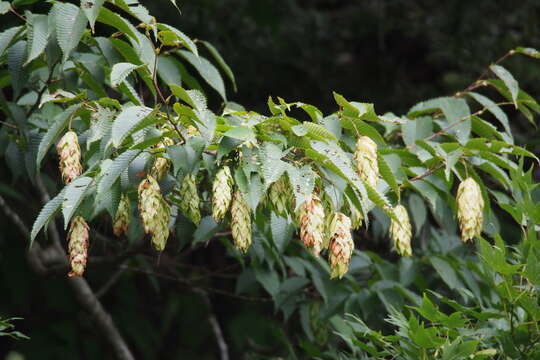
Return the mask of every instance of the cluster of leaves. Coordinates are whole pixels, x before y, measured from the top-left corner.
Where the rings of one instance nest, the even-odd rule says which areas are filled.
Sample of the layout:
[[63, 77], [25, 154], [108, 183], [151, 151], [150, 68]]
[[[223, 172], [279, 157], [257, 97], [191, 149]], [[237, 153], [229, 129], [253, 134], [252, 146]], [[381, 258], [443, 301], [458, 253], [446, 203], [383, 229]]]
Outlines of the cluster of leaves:
[[29, 337], [18, 331], [14, 330], [15, 329], [15, 325], [13, 323], [14, 320], [20, 320], [20, 318], [0, 318], [0, 337], [9, 337], [13, 339], [29, 339]]
[[[417, 353], [458, 346], [471, 340], [455, 329], [443, 337], [435, 327], [426, 328], [412, 315], [406, 322], [397, 314], [408, 301], [428, 320], [452, 329], [463, 327], [462, 314], [472, 314], [464, 304], [460, 314], [445, 318], [430, 301], [417, 295], [430, 288], [435, 297], [442, 281], [452, 290], [471, 288], [472, 296], [463, 296], [464, 303], [488, 296], [493, 302], [476, 304], [488, 308], [529, 299], [537, 302], [529, 289], [518, 289], [514, 278], [531, 266], [528, 257], [525, 266], [502, 267], [506, 288], [517, 290], [503, 299], [479, 293], [485, 273], [501, 271], [499, 261], [506, 261], [501, 242], [496, 248], [481, 240], [482, 255], [491, 268], [477, 266], [457, 237], [455, 189], [458, 182], [470, 176], [480, 185], [485, 205], [484, 233], [496, 239], [500, 231], [499, 217], [509, 214], [528, 235], [532, 247], [537, 247], [535, 225], [540, 223], [540, 209], [531, 196], [532, 180], [521, 182], [524, 164], [539, 160], [534, 154], [515, 144], [506, 108], [517, 110], [534, 124], [534, 113], [540, 113], [540, 106], [501, 64], [491, 65], [492, 78], [481, 78], [456, 96], [435, 98], [415, 105], [403, 116], [376, 113], [373, 104], [350, 101], [334, 92], [339, 111], [326, 115], [312, 105], [269, 98], [269, 115], [257, 114], [227, 100], [223, 73], [235, 87], [234, 75], [213, 46], [203, 41], [194, 41], [175, 27], [157, 22], [137, 0], [82, 1], [80, 6], [57, 0], [47, 14], [17, 13], [17, 4], [2, 2], [2, 12], [16, 12], [25, 23], [0, 33], [0, 63], [8, 66], [0, 71], [0, 105], [8, 120], [0, 130], [1, 146], [14, 179], [24, 177], [32, 181], [56, 160], [49, 151], [67, 128], [77, 132], [82, 149], [83, 174], [59, 191], [43, 208], [32, 227], [31, 241], [61, 211], [66, 229], [73, 216], [83, 216], [90, 224], [105, 223], [115, 216], [122, 193], [137, 202], [137, 187], [157, 158], [164, 158], [173, 165], [159, 183], [161, 191], [172, 207], [169, 227], [175, 230], [177, 240], [167, 245], [179, 250], [204, 244], [217, 236], [244, 268], [237, 278], [236, 292], [251, 292], [259, 283], [272, 297], [276, 309], [287, 319], [297, 315], [303, 332], [302, 349], [311, 356], [335, 358], [340, 350], [338, 339], [328, 337], [330, 327], [345, 336], [349, 325], [341, 314], [349, 311], [375, 323], [387, 310], [403, 336], [412, 339], [407, 348], [413, 358]], [[356, 235], [362, 242], [385, 237], [394, 204], [402, 203], [410, 210], [415, 228], [415, 253], [420, 260], [402, 259], [395, 265], [370, 252], [355, 249], [345, 281], [330, 281], [328, 264], [306, 252], [295, 238], [295, 210], [314, 192], [322, 199], [327, 216], [335, 212], [363, 214], [364, 226]], [[231, 167], [236, 188], [244, 194], [253, 218], [253, 243], [246, 258], [232, 246], [225, 232], [230, 219], [217, 224], [210, 215], [211, 182], [223, 164]], [[358, 136], [367, 136], [378, 144], [377, 159], [381, 180], [375, 189], [359, 178], [352, 160]], [[202, 212], [201, 222], [195, 225], [179, 212], [178, 195], [185, 177], [196, 177]], [[287, 177], [296, 205], [284, 213], [276, 211], [264, 195], [282, 177]], [[133, 248], [144, 240], [138, 212], [133, 211], [127, 236]], [[351, 334], [348, 341], [376, 356], [393, 355], [376, 348], [384, 337], [368, 332], [374, 345], [364, 345]], [[538, 322], [537, 316], [515, 309], [507, 325]], [[204, 89], [208, 86], [224, 100], [219, 112], [210, 110]], [[518, 47], [507, 56], [519, 53], [538, 58], [537, 50]], [[434, 274], [418, 281], [418, 273], [435, 268]], [[204, 57], [198, 44], [202, 44], [216, 65]], [[383, 341], [404, 346], [399, 338], [391, 338]], [[357, 322], [354, 334], [364, 334], [359, 326]], [[501, 284], [496, 275], [487, 280]], [[536, 256], [528, 247], [525, 255]]]

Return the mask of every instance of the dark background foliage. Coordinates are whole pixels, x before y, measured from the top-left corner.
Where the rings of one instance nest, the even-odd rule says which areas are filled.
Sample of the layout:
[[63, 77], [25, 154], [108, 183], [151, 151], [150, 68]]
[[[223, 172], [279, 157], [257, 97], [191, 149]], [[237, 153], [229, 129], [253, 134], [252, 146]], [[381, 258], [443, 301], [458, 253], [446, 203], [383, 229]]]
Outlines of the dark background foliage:
[[[227, 0], [179, 0], [183, 13], [179, 15], [166, 0], [154, 1], [144, 3], [159, 21], [175, 25], [191, 37], [208, 40], [217, 47], [232, 68], [237, 78], [238, 93], [229, 92], [229, 99], [264, 113], [268, 95], [283, 97], [287, 101], [301, 101], [314, 104], [325, 112], [335, 111], [332, 89], [351, 100], [374, 102], [378, 113], [390, 111], [400, 114], [420, 100], [452, 94], [474, 81], [486, 66], [516, 46], [540, 47], [540, 2], [533, 0], [517, 2], [484, 0], [472, 1], [453, 0], [435, 3], [426, 0], [362, 1], [318, 0]], [[137, 344], [138, 358], [205, 359], [218, 358], [213, 334], [206, 324], [207, 304], [199, 289], [210, 295], [215, 314], [219, 317], [234, 358], [252, 348], [262, 353], [271, 353], [284, 346], [280, 339], [297, 326], [297, 318], [281, 331], [271, 325], [279, 320], [261, 289], [250, 301], [221, 294], [234, 292], [235, 263], [223, 263], [223, 245], [216, 243], [194, 253], [178, 255], [174, 260], [165, 253], [159, 262], [166, 274], [168, 262], [181, 261], [189, 268], [177, 270], [201, 274], [197, 286], [128, 272], [103, 298], [103, 302], [130, 343]], [[0, 359], [11, 350], [17, 350], [30, 359], [83, 359], [106, 358], [107, 348], [95, 331], [89, 318], [78, 309], [61, 273], [43, 280], [32, 273], [24, 261], [25, 243], [8, 220], [2, 217], [0, 224], [0, 314], [26, 318], [16, 323], [19, 329], [31, 337], [33, 341], [0, 340]], [[513, 57], [506, 66], [533, 96], [540, 94], [540, 69], [525, 58]], [[106, 263], [89, 268], [88, 277], [93, 287], [99, 289], [117, 270], [117, 264]], [[540, 137], [538, 131], [533, 136], [525, 119], [517, 115], [513, 122], [519, 142], [538, 145]], [[24, 183], [13, 183], [9, 176], [2, 176], [1, 185], [26, 195]], [[24, 214], [26, 223], [31, 224], [40, 207], [37, 201], [35, 211]], [[388, 245], [376, 252], [387, 257]], [[115, 243], [110, 248], [123, 246]]]

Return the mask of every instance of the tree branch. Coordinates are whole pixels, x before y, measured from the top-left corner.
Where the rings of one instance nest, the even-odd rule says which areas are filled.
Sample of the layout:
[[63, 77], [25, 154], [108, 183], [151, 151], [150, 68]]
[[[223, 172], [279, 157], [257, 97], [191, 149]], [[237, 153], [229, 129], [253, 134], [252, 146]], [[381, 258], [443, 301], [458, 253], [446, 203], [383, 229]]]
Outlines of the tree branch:
[[[99, 329], [105, 339], [113, 349], [117, 358], [121, 360], [134, 360], [132, 353], [113, 322], [111, 316], [107, 313], [87, 282], [83, 277], [69, 277], [68, 282], [74, 291], [77, 300], [83, 309], [84, 309], [91, 315]], [[66, 254], [61, 244], [60, 235], [54, 221], [51, 221], [49, 228], [55, 247], [63, 263], [67, 264], [67, 259]], [[36, 178], [36, 183], [43, 202], [45, 203], [49, 201], [50, 197], [39, 174]]]

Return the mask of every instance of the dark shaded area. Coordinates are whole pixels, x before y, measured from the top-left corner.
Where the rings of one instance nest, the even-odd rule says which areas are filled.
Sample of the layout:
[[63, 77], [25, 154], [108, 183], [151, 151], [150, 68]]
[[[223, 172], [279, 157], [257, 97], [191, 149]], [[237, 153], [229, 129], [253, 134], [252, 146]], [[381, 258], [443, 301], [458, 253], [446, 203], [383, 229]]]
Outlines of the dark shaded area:
[[[278, 2], [267, 0], [181, 0], [182, 15], [178, 15], [168, 0], [153, 0], [145, 3], [159, 21], [174, 25], [192, 37], [207, 40], [216, 46], [234, 71], [239, 87], [235, 95], [229, 85], [229, 98], [251, 109], [267, 113], [266, 102], [269, 95], [282, 97], [287, 101], [300, 101], [316, 105], [326, 113], [336, 109], [332, 94], [333, 90], [352, 100], [375, 103], [377, 112], [403, 112], [420, 100], [451, 94], [466, 87], [479, 76], [486, 66], [516, 46], [540, 47], [540, 2], [532, 0], [518, 2], [485, 0], [472, 2], [457, 0], [435, 3], [425, 0], [405, 1], [282, 0]], [[89, 317], [78, 309], [61, 271], [45, 280], [31, 272], [24, 260], [25, 243], [9, 221], [4, 218], [0, 222], [0, 314], [24, 317], [17, 328], [32, 337], [32, 342], [15, 342], [0, 337], [0, 359], [12, 348], [29, 355], [28, 359], [107, 359], [112, 357], [103, 341], [97, 336]], [[145, 275], [127, 271], [124, 277], [103, 298], [104, 305], [114, 316], [116, 322], [130, 344], [138, 349], [137, 358], [218, 359], [214, 336], [207, 324], [205, 302], [188, 286], [164, 279], [156, 280]], [[242, 347], [247, 343], [261, 353], [285, 352], [283, 343], [273, 343], [284, 335], [276, 333], [272, 323], [282, 319], [273, 316], [271, 302], [245, 301], [210, 291], [214, 311], [222, 321], [233, 359], [250, 350]], [[228, 267], [235, 262], [222, 263], [225, 247], [218, 243], [191, 255], [190, 260], [161, 258], [162, 274], [169, 272], [168, 262], [184, 261], [193, 267], [184, 270], [211, 289], [234, 290], [234, 280], [227, 275], [238, 273]], [[540, 94], [540, 69], [528, 58], [516, 56], [504, 63], [534, 98]], [[92, 287], [99, 289], [118, 268], [113, 265], [90, 268], [88, 274]], [[523, 117], [517, 117], [513, 125], [524, 133], [532, 128]], [[530, 133], [520, 141], [538, 144], [539, 137]], [[15, 208], [23, 209], [26, 205], [14, 198], [8, 198]], [[38, 210], [23, 219], [30, 225]], [[102, 255], [107, 249], [94, 248], [92, 253]], [[383, 250], [372, 244], [372, 250], [388, 251], [386, 243]], [[245, 283], [256, 282], [252, 273]], [[260, 288], [255, 297], [266, 296]], [[296, 317], [290, 326], [300, 326]], [[5, 176], [1, 181], [6, 184], [12, 181]], [[253, 328], [253, 321], [265, 323]], [[154, 255], [146, 247], [143, 253]]]

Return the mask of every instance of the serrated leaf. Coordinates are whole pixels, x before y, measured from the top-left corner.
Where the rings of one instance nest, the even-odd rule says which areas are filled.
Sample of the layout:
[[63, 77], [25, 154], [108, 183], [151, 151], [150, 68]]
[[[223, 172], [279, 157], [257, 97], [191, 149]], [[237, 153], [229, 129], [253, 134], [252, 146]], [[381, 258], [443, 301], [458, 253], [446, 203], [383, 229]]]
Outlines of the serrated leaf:
[[141, 66], [137, 65], [131, 63], [123, 62], [116, 64], [112, 67], [110, 77], [111, 85], [113, 88], [118, 86], [121, 83], [135, 70]]
[[287, 163], [286, 163], [280, 159], [284, 156], [281, 150], [278, 146], [268, 142], [263, 144], [259, 151], [258, 155], [258, 159], [260, 171], [262, 175], [264, 183], [266, 188], [272, 183], [278, 180], [285, 171], [287, 167]]
[[5, 50], [10, 46], [12, 42], [16, 37], [22, 29], [22, 25], [17, 27], [12, 27], [0, 33], [0, 57], [4, 55]]
[[11, 77], [11, 84], [14, 90], [14, 96], [16, 99], [19, 95], [22, 89], [26, 84], [26, 80], [28, 76], [28, 72], [23, 71], [23, 64], [26, 57], [26, 51], [27, 47], [25, 41], [19, 41], [13, 45], [8, 49], [7, 60], [9, 73]]
[[246, 126], [236, 126], [225, 132], [224, 135], [232, 138], [244, 141], [248, 141], [256, 139], [255, 138], [255, 134], [252, 129]]
[[108, 190], [114, 183], [122, 173], [123, 171], [127, 169], [130, 164], [141, 152], [141, 150], [127, 150], [118, 156], [109, 167], [105, 170], [105, 174], [101, 178], [99, 182], [97, 191], [100, 193]]
[[52, 199], [44, 205], [34, 223], [32, 227], [31, 234], [30, 243], [29, 247], [31, 247], [37, 235], [42, 228], [50, 221], [60, 208], [64, 199], [64, 194], [65, 188]]
[[199, 111], [203, 111], [207, 109], [207, 105], [206, 98], [203, 93], [197, 90], [186, 90], [180, 86], [172, 84], [168, 86], [170, 87], [171, 91], [174, 95], [188, 104]]
[[73, 105], [60, 114], [56, 116], [52, 124], [47, 131], [45, 135], [41, 141], [39, 146], [38, 151], [36, 163], [37, 169], [39, 170], [41, 162], [47, 153], [50, 147], [57, 139], [60, 134], [64, 129], [69, 121], [71, 117], [74, 113], [79, 107], [79, 105]]
[[204, 80], [213, 88], [219, 93], [222, 99], [226, 101], [225, 86], [222, 78], [218, 70], [206, 59], [200, 56], [198, 57], [192, 53], [184, 50], [179, 50], [178, 53], [193, 66]]
[[388, 184], [397, 197], [400, 198], [399, 186], [396, 178], [390, 167], [379, 151], [378, 156], [378, 164], [379, 172], [381, 176]]
[[113, 123], [112, 130], [112, 139], [114, 147], [119, 147], [125, 139], [126, 137], [130, 135], [143, 120], [152, 113], [153, 109], [143, 106], [133, 106], [124, 109], [118, 116]]
[[87, 140], [87, 147], [89, 148], [92, 143], [101, 139], [107, 134], [111, 132], [115, 114], [115, 112], [103, 107], [98, 105], [97, 111], [93, 117], [94, 118], [91, 124], [90, 129], [90, 133]]
[[402, 133], [402, 137], [405, 144], [409, 146], [413, 145], [417, 140], [421, 140], [433, 134], [433, 123], [431, 117], [419, 117], [412, 120], [408, 120], [403, 124], [401, 125]]
[[175, 57], [171, 56], [166, 56], [160, 55], [158, 61], [157, 70], [158, 74], [162, 80], [164, 82], [168, 85], [174, 84], [177, 85], [182, 85], [182, 77], [180, 69], [181, 64], [179, 62]]
[[106, 0], [81, 0], [81, 7], [90, 24], [92, 31], [94, 31], [94, 28], [95, 22], [98, 16], [105, 1]]
[[64, 198], [62, 204], [62, 211], [64, 219], [64, 229], [67, 229], [69, 222], [86, 196], [89, 185], [93, 182], [93, 178], [89, 177], [79, 177], [74, 179], [70, 184], [66, 186], [64, 193]]
[[237, 91], [237, 87], [235, 78], [234, 74], [231, 69], [218, 51], [212, 44], [206, 41], [201, 41], [206, 47], [214, 58], [214, 59], [219, 65], [227, 76], [231, 81], [233, 85], [233, 88], [235, 92]]
[[495, 116], [495, 117], [503, 126], [510, 139], [512, 139], [512, 133], [506, 113], [490, 99], [478, 93], [473, 92], [466, 93], [478, 102], [491, 113]]
[[0, 1], [0, 15], [4, 15], [5, 14], [11, 10], [11, 6], [9, 2], [7, 1]]
[[298, 168], [290, 164], [287, 169], [288, 176], [293, 189], [296, 201], [296, 210], [301, 204], [305, 202], [308, 197], [312, 194], [315, 184], [315, 174], [311, 168], [307, 165], [305, 165], [301, 168]]
[[490, 70], [498, 77], [502, 80], [509, 91], [511, 95], [513, 101], [517, 109], [517, 100], [519, 89], [518, 83], [515, 79], [512, 74], [503, 67], [499, 65], [490, 65]]
[[327, 129], [321, 125], [311, 122], [304, 122], [303, 125], [304, 127], [307, 131], [307, 135], [311, 137], [316, 140], [320, 140], [324, 141], [328, 140], [337, 141], [337, 139], [332, 132]]
[[198, 57], [199, 56], [196, 44], [186, 35], [184, 33], [177, 29], [172, 26], [166, 24], [158, 23], [157, 26], [159, 30], [164, 30], [173, 32], [178, 38], [178, 40], [182, 42], [188, 50], [194, 54]]
[[531, 57], [536, 58], [540, 58], [540, 52], [537, 50], [533, 48], [527, 47], [526, 48], [522, 47], [517, 47], [514, 51]]
[[27, 41], [28, 39], [27, 48], [27, 59], [24, 65], [29, 63], [36, 58], [42, 54], [45, 49], [47, 45], [49, 35], [48, 22], [48, 15], [39, 15], [26, 12], [27, 24]]
[[133, 26], [126, 20], [114, 12], [110, 10], [105, 7], [101, 7], [99, 14], [96, 20], [104, 24], [111, 26], [115, 28], [119, 31], [129, 36], [133, 40], [138, 43], [139, 39], [134, 30]]
[[52, 10], [52, 13], [54, 17], [54, 21], [56, 28], [56, 37], [63, 54], [63, 61], [66, 61], [72, 50], [77, 47], [81, 39], [87, 24], [88, 20], [80, 8], [70, 3], [55, 3]]

